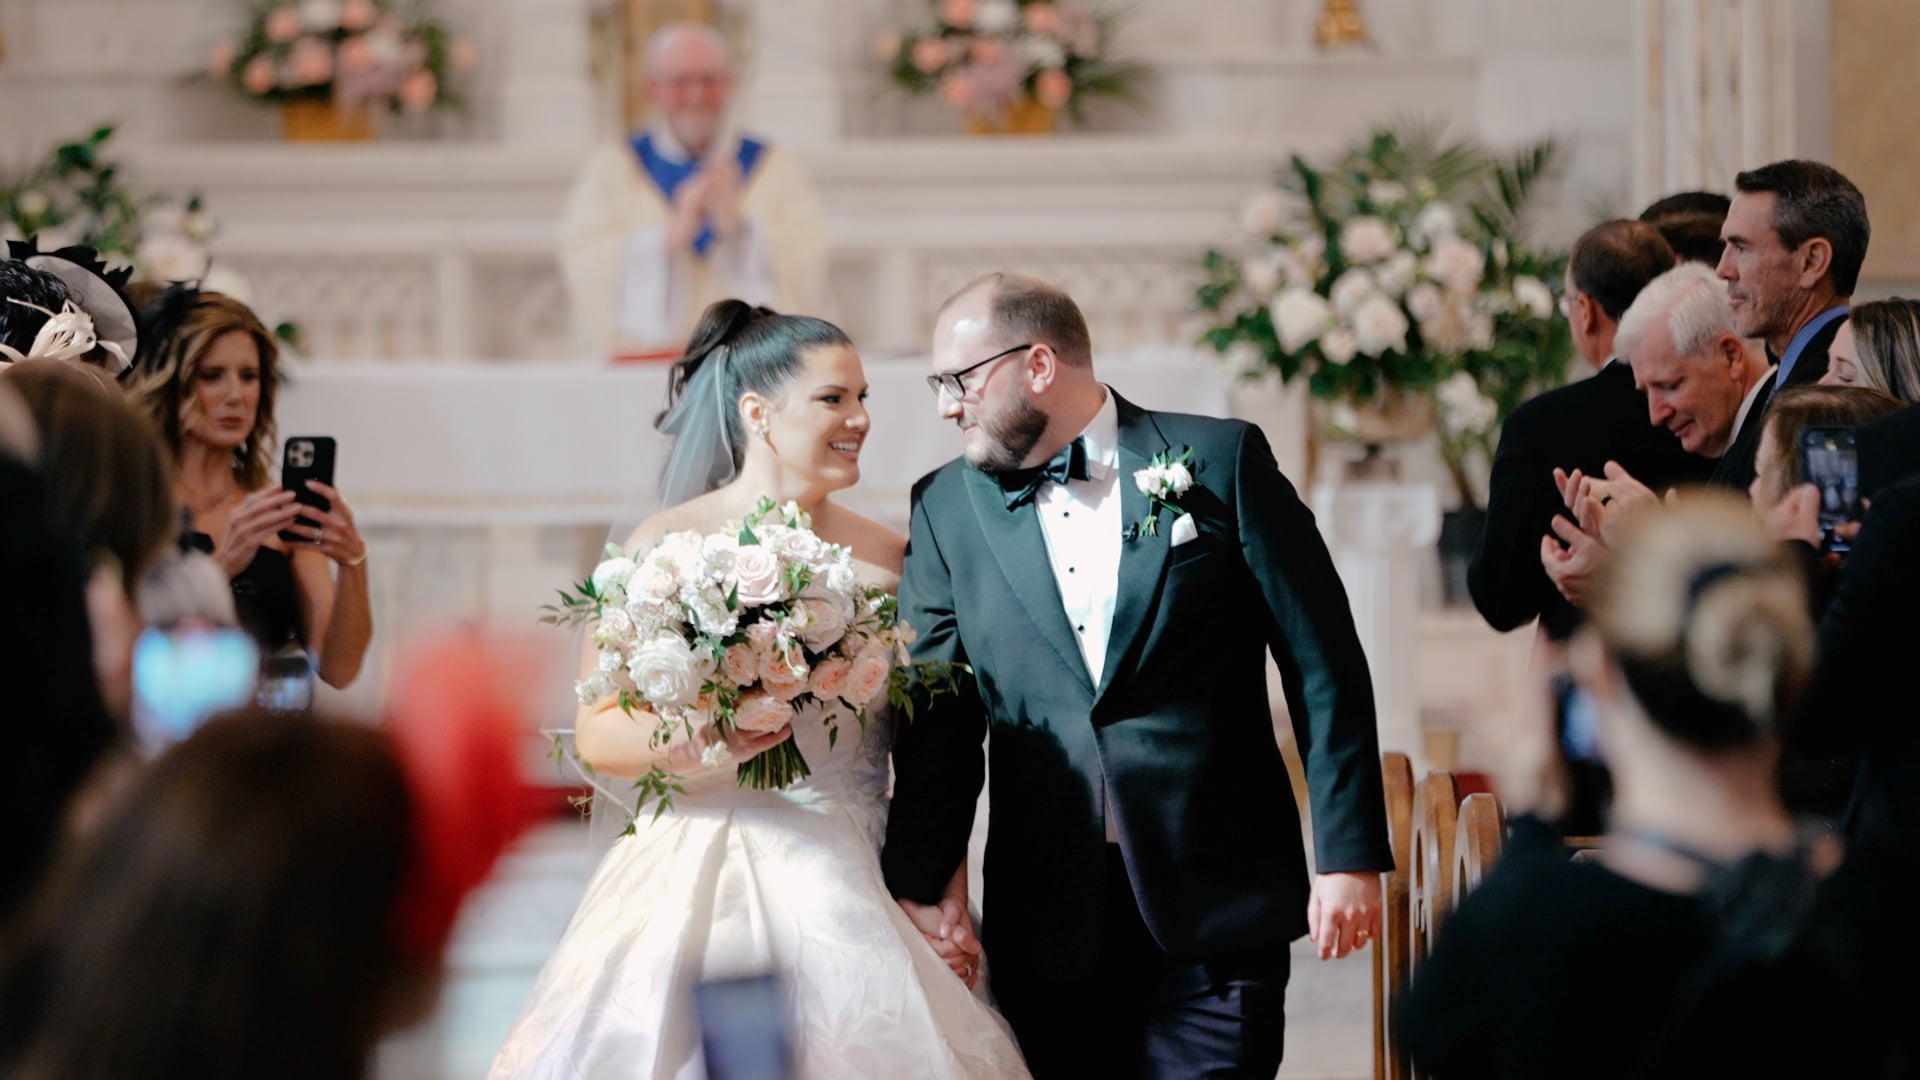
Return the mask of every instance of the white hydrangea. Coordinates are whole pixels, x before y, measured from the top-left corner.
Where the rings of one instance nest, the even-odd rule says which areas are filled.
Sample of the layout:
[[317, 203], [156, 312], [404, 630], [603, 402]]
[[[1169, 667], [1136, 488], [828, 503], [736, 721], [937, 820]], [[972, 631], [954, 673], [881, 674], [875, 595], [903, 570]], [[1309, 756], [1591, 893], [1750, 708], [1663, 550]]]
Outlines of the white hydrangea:
[[1368, 356], [1379, 357], [1394, 351], [1405, 352], [1407, 345], [1407, 335], [1411, 325], [1398, 303], [1377, 294], [1360, 304], [1353, 317], [1354, 335], [1360, 352]]
[[1329, 363], [1339, 366], [1347, 365], [1358, 354], [1359, 344], [1353, 331], [1345, 326], [1337, 326], [1323, 334], [1320, 340], [1320, 348], [1323, 355]]
[[1449, 430], [1456, 433], [1489, 431], [1496, 421], [1498, 412], [1496, 403], [1481, 391], [1478, 385], [1468, 372], [1458, 372], [1440, 384], [1435, 394], [1443, 422]]
[[1349, 317], [1368, 299], [1380, 293], [1374, 277], [1367, 271], [1356, 267], [1348, 270], [1335, 280], [1330, 290], [1330, 301], [1335, 311], [1341, 315]]

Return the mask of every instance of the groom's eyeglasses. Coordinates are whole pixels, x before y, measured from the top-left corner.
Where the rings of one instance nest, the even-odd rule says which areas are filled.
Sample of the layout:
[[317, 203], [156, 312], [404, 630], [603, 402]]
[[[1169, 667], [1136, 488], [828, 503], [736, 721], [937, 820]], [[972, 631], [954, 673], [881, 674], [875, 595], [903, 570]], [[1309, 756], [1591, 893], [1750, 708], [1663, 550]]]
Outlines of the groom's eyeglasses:
[[959, 370], [927, 375], [926, 380], [931, 390], [937, 395], [943, 390], [956, 401], [962, 398], [967, 391], [962, 377], [975, 370], [1002, 358], [1024, 350], [1033, 348], [1036, 343], [1028, 343], [1015, 346]]

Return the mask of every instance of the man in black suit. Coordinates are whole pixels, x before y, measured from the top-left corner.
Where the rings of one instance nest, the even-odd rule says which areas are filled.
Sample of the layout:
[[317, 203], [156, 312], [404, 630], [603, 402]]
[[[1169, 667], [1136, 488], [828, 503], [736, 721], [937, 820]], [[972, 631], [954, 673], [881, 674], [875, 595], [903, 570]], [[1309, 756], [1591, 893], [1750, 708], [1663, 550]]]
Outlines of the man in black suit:
[[[959, 694], [922, 701], [895, 744], [896, 785], [882, 861], [890, 888], [936, 946], [967, 941], [961, 866], [983, 773], [982, 737], [992, 734], [983, 942], [992, 954], [994, 992], [1037, 1076], [1273, 1076], [1282, 1057], [1289, 940], [1311, 932], [1323, 958], [1344, 955], [1378, 933], [1381, 871], [1391, 867], [1369, 675], [1342, 584], [1311, 515], [1277, 467], [1262, 431], [1249, 423], [1141, 410], [1096, 381], [1085, 322], [1069, 297], [1042, 280], [996, 273], [969, 286], [943, 306], [934, 330], [934, 382], [941, 415], [960, 426], [966, 453], [916, 485], [900, 598], [901, 617], [919, 632], [914, 658], [970, 665]], [[1265, 667], [1269, 651], [1278, 664], [1310, 791], [1317, 874], [1309, 879], [1295, 801], [1272, 728]]]
[[1572, 247], [1565, 289], [1567, 315], [1576, 350], [1598, 371], [1592, 377], [1536, 396], [1510, 414], [1502, 428], [1490, 476], [1486, 527], [1468, 573], [1469, 589], [1480, 612], [1495, 630], [1506, 632], [1537, 618], [1548, 636], [1564, 640], [1578, 622], [1578, 610], [1555, 589], [1540, 562], [1540, 542], [1564, 507], [1552, 470], [1600, 475], [1611, 460], [1655, 490], [1706, 480], [1714, 462], [1686, 452], [1670, 430], [1650, 424], [1646, 397], [1635, 384], [1631, 366], [1616, 359], [1614, 341], [1619, 320], [1642, 288], [1675, 265], [1675, 253], [1654, 225], [1622, 220], [1603, 223], [1585, 232]]
[[[1760, 346], [1738, 334], [1727, 292], [1710, 269], [1696, 263], [1682, 263], [1647, 284], [1622, 316], [1615, 338], [1615, 347], [1630, 366], [1635, 384], [1645, 393], [1649, 421], [1671, 432], [1686, 452], [1702, 457], [1720, 457], [1708, 482], [1745, 493], [1754, 476], [1753, 454], [1731, 461], [1740, 442], [1748, 436], [1756, 449], [1773, 378]], [[1541, 542], [1541, 562], [1561, 595], [1577, 605], [1605, 555], [1605, 540], [1611, 521], [1656, 498], [1646, 484], [1616, 468], [1603, 477], [1581, 475], [1575, 482], [1581, 493], [1567, 497], [1581, 524], [1558, 518], [1550, 523], [1555, 536]]]
[[[1722, 233], [1725, 246], [1717, 271], [1727, 283], [1739, 335], [1763, 341], [1776, 371], [1769, 394], [1787, 386], [1816, 383], [1827, 371], [1829, 346], [1846, 316], [1871, 234], [1863, 195], [1851, 181], [1827, 164], [1789, 159], [1740, 173]], [[1745, 489], [1736, 474], [1744, 461], [1749, 482], [1761, 424], [1753, 424], [1727, 453], [1727, 485]], [[1764, 399], [1755, 412], [1765, 415]]]

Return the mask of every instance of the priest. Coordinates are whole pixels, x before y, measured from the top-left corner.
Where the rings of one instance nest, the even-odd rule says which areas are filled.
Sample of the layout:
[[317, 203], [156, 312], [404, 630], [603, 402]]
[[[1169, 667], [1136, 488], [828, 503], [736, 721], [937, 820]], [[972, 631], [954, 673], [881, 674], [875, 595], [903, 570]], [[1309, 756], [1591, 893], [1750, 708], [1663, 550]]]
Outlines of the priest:
[[656, 33], [647, 51], [647, 88], [654, 119], [628, 140], [599, 148], [589, 158], [570, 195], [562, 227], [561, 264], [571, 304], [574, 348], [580, 356], [676, 355], [702, 310], [715, 300], [735, 296], [785, 311], [818, 313], [824, 300], [827, 247], [823, 214], [805, 171], [794, 156], [756, 138], [737, 135], [725, 123], [732, 78], [725, 42], [709, 25], [677, 22]]

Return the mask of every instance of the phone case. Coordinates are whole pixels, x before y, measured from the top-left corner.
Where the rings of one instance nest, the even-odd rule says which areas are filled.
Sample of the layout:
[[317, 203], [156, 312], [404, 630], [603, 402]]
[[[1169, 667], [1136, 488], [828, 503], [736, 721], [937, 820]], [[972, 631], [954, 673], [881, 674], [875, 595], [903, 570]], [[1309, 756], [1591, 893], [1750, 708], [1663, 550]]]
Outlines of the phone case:
[[[333, 484], [336, 444], [330, 436], [296, 436], [287, 438], [283, 449], [282, 487], [294, 492], [297, 503], [323, 511], [330, 510], [330, 500], [306, 487], [307, 480], [316, 480], [329, 485]], [[281, 540], [294, 544], [311, 542], [308, 536], [284, 530], [279, 533]], [[303, 516], [299, 521], [305, 525], [309, 521]]]

